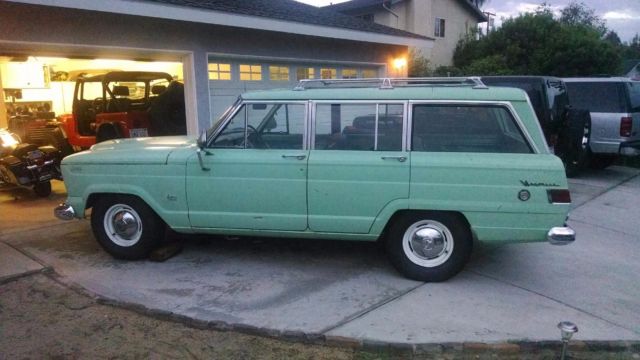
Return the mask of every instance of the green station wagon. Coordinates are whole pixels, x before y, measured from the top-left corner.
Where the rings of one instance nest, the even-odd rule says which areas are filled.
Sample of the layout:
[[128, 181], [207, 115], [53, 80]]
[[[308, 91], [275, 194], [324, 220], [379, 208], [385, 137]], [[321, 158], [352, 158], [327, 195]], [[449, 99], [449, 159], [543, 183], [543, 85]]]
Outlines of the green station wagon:
[[563, 164], [549, 150], [526, 93], [519, 89], [484, 86], [478, 78], [421, 79], [305, 80], [292, 90], [257, 91], [242, 95], [200, 139], [177, 137], [121, 139], [95, 144], [90, 150], [66, 157], [61, 165], [69, 198], [53, 211], [61, 219], [84, 218], [86, 209], [91, 208], [91, 224], [96, 239], [107, 252], [120, 259], [144, 259], [159, 243], [167, 227], [179, 233], [382, 241], [394, 266], [408, 278], [425, 281], [444, 281], [460, 271], [469, 258], [474, 242], [524, 242], [547, 241], [553, 244], [566, 244], [575, 241], [575, 232], [565, 224], [571, 201]]

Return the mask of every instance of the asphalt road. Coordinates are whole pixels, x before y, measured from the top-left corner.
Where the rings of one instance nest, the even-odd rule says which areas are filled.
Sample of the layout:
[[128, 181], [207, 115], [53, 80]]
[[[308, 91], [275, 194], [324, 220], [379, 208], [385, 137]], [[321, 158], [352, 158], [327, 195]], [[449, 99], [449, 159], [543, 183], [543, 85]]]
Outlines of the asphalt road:
[[[375, 244], [302, 240], [198, 238], [185, 239], [182, 253], [162, 263], [148, 261], [125, 262], [112, 259], [100, 249], [91, 234], [88, 221], [60, 222], [52, 218], [51, 208], [64, 198], [64, 187], [57, 183], [50, 199], [37, 199], [27, 192], [0, 192], [0, 247], [0, 258], [6, 258], [10, 250], [16, 260], [21, 256], [27, 258], [21, 268], [31, 271], [39, 265], [52, 267], [66, 283], [80, 286], [105, 298], [233, 327], [255, 329], [269, 334], [296, 333], [379, 342], [414, 343], [485, 342], [559, 340], [557, 322], [571, 320], [581, 329], [575, 338], [581, 340], [640, 340], [640, 236], [640, 171], [621, 167], [612, 168], [570, 180], [574, 206], [569, 223], [579, 233], [576, 243], [561, 248], [543, 243], [476, 247], [472, 260], [461, 274], [445, 283], [429, 284], [406, 280], [389, 265], [384, 254]], [[7, 272], [0, 265], [0, 279]]]

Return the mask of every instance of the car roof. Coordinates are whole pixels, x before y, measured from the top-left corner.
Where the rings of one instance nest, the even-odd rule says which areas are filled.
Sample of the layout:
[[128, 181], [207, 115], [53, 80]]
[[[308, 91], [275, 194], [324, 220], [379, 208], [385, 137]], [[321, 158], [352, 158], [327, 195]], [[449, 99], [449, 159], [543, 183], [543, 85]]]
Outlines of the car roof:
[[563, 78], [562, 80], [566, 82], [633, 82], [635, 81], [631, 79], [626, 77], [577, 77], [573, 78]]
[[312, 88], [301, 90], [283, 89], [265, 90], [248, 92], [240, 96], [245, 100], [266, 101], [289, 100], [297, 101], [314, 100], [396, 100], [449, 100], [472, 101], [527, 101], [527, 94], [521, 89], [506, 87], [489, 87], [480, 89], [469, 86], [431, 86], [398, 87], [390, 89], [385, 89], [374, 87], [355, 88], [351, 87], [327, 88]]

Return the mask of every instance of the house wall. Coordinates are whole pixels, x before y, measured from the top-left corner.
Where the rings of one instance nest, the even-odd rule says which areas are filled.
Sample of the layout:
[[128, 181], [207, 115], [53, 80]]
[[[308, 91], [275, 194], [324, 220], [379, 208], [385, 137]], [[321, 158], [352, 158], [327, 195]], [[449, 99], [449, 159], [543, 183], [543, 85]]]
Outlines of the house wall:
[[[477, 27], [478, 22], [475, 16], [466, 9], [456, 0], [409, 0], [394, 4], [391, 8], [393, 12], [399, 15], [398, 20], [379, 5], [373, 13], [375, 22], [384, 25], [430, 37], [435, 39], [434, 43], [432, 48], [418, 48], [426, 58], [430, 59], [432, 67], [444, 65], [452, 65], [452, 59], [458, 40], [465, 36], [469, 30]], [[434, 36], [436, 17], [445, 19], [445, 38]], [[348, 11], [347, 13], [353, 15], [361, 15], [372, 12], [371, 10], [361, 11]]]
[[[92, 56], [112, 57], [123, 52], [121, 48], [146, 49], [148, 54], [152, 48], [162, 55], [162, 50], [183, 52], [192, 55], [198, 123], [200, 129], [207, 128], [212, 122], [209, 107], [209, 85], [207, 67], [209, 53], [221, 53], [256, 56], [297, 58], [323, 60], [330, 62], [349, 61], [391, 64], [393, 58], [406, 55], [407, 50], [405, 46], [386, 45], [273, 32], [144, 17], [5, 2], [0, 2], [0, 52], [12, 52], [7, 47], [14, 42], [54, 44], [58, 47], [79, 46], [105, 47], [102, 54], [91, 53]], [[65, 50], [55, 51], [49, 55], [64, 55]], [[46, 46], [47, 51], [51, 51], [52, 46]], [[32, 47], [32, 51], [44, 50]]]

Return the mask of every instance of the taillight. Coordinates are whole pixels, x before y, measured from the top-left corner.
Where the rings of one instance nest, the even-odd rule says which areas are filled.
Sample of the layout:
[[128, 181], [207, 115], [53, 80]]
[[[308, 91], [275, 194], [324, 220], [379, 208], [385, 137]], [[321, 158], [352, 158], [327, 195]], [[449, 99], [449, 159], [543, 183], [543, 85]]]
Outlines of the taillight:
[[632, 117], [623, 117], [621, 118], [620, 127], [620, 136], [625, 137], [630, 137], [632, 134]]
[[550, 203], [557, 204], [570, 204], [571, 202], [570, 191], [567, 189], [549, 189], [548, 191], [547, 189], [548, 200]]

